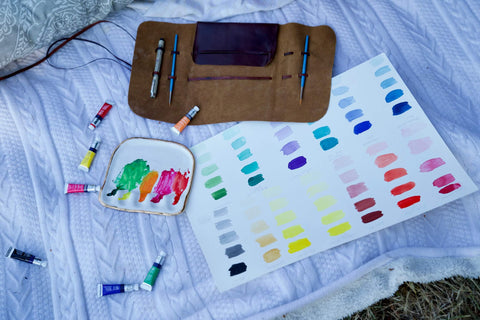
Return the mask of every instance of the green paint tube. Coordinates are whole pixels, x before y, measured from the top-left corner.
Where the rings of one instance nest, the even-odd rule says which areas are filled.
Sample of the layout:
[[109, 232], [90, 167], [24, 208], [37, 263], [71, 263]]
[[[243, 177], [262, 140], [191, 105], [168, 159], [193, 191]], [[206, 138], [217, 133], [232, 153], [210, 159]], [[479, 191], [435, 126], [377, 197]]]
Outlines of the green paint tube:
[[158, 257], [156, 259], [149, 271], [145, 279], [141, 285], [140, 286], [143, 290], [150, 291], [151, 291], [164, 262], [166, 255], [166, 253], [162, 251]]

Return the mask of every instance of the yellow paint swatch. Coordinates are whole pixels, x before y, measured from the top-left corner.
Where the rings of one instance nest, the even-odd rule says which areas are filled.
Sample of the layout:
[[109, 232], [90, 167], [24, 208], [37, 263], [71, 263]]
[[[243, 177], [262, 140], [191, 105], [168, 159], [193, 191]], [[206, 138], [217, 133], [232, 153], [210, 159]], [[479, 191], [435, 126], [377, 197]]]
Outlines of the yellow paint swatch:
[[285, 224], [292, 221], [296, 219], [296, 217], [295, 213], [291, 210], [290, 210], [288, 211], [287, 211], [275, 216], [276, 221], [278, 226]]
[[249, 220], [253, 219], [261, 215], [262, 213], [261, 209], [259, 206], [255, 206], [246, 210], [244, 213]]
[[329, 195], [322, 197], [314, 201], [315, 206], [316, 206], [318, 211], [322, 211], [330, 207], [336, 203], [337, 201], [333, 196]]
[[256, 239], [256, 242], [258, 242], [260, 246], [260, 247], [264, 247], [278, 240], [272, 235], [274, 234], [268, 234], [266, 235], [265, 235]]
[[330, 236], [336, 236], [342, 234], [351, 229], [351, 225], [347, 222], [341, 224], [327, 230], [328, 231]]
[[271, 210], [274, 211], [278, 210], [284, 207], [288, 204], [288, 200], [285, 198], [279, 198], [274, 200], [269, 203]]
[[321, 220], [322, 224], [326, 225], [337, 221], [341, 219], [345, 216], [345, 213], [341, 210], [336, 210], [338, 211], [334, 211], [322, 217]]
[[282, 188], [279, 186], [275, 186], [264, 190], [263, 191], [262, 193], [265, 198], [271, 198], [277, 196], [282, 192]]
[[294, 253], [304, 249], [310, 246], [311, 245], [310, 241], [306, 238], [303, 238], [296, 241], [292, 242], [288, 244], [289, 248], [288, 252], [290, 253]]
[[282, 231], [283, 235], [284, 238], [287, 239], [292, 238], [305, 231], [304, 230], [300, 225], [296, 225], [291, 227], [290, 227]]
[[269, 227], [265, 221], [264, 220], [261, 220], [257, 221], [251, 225], [251, 231], [256, 234], [260, 233], [268, 229]]
[[300, 177], [300, 181], [302, 185], [307, 186], [318, 181], [321, 177], [321, 173], [317, 172], [310, 172]]
[[317, 194], [321, 192], [326, 190], [328, 187], [328, 185], [326, 183], [322, 182], [318, 184], [312, 186], [307, 189], [307, 193], [309, 197], [312, 197]]
[[274, 261], [281, 257], [280, 250], [276, 248], [274, 248], [264, 253], [263, 258], [265, 262], [269, 263]]

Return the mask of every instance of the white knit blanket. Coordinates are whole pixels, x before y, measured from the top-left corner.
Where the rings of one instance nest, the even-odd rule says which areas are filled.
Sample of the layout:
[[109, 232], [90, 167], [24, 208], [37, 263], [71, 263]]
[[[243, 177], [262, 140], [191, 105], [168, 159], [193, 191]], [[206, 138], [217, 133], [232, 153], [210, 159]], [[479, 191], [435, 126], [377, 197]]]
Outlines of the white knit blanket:
[[[103, 207], [95, 194], [64, 195], [64, 182], [99, 184], [103, 182], [110, 156], [119, 143], [130, 137], [148, 137], [180, 142], [190, 147], [230, 127], [233, 123], [199, 126], [189, 125], [179, 137], [172, 134], [168, 124], [142, 118], [130, 111], [127, 101], [129, 70], [104, 60], [72, 71], [54, 69], [46, 63], [0, 83], [0, 117], [2, 124], [0, 139], [0, 249], [6, 252], [11, 245], [49, 261], [45, 268], [5, 258], [0, 258], [0, 319], [267, 319], [287, 313], [289, 318], [335, 319], [340, 318], [392, 294], [404, 280], [430, 281], [454, 275], [480, 276], [480, 196], [478, 192], [407, 221], [284, 267], [222, 294], [216, 288], [204, 257], [185, 214], [171, 217], [124, 212]], [[476, 184], [480, 182], [478, 155], [480, 150], [479, 125], [480, 44], [476, 31], [480, 29], [480, 3], [476, 1], [403, 1], [399, 2], [357, 1], [311, 1], [294, 1], [280, 9], [238, 15], [221, 21], [288, 23], [297, 22], [309, 25], [330, 25], [337, 35], [337, 47], [333, 75], [339, 74], [381, 53], [385, 52], [448, 146]], [[97, 283], [141, 283], [160, 250], [166, 251], [168, 256], [152, 292], [140, 291], [97, 298]], [[131, 60], [135, 43], [118, 28], [105, 24], [91, 29], [82, 37], [101, 42], [122, 58]], [[103, 141], [88, 174], [76, 169], [91, 143], [91, 134], [86, 127], [105, 100], [112, 100], [115, 105], [97, 131]], [[66, 50], [56, 53], [60, 62], [85, 62], [105, 53], [82, 43], [72, 43]], [[141, 22], [147, 19], [131, 9], [125, 9], [108, 17], [134, 33]], [[21, 61], [25, 64], [41, 57], [42, 51]], [[163, 19], [170, 22], [183, 23], [182, 19]], [[298, 308], [315, 301], [312, 305], [303, 310]]]

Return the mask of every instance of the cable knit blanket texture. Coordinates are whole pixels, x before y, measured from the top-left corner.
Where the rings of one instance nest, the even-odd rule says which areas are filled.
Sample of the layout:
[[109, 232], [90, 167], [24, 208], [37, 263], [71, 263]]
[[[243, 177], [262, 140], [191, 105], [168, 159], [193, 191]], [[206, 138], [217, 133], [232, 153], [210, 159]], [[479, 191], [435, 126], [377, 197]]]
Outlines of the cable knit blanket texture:
[[[170, 132], [170, 124], [140, 118], [131, 112], [127, 103], [129, 71], [109, 61], [101, 61], [76, 70], [58, 70], [46, 63], [0, 83], [0, 116], [2, 123], [0, 138], [0, 249], [5, 252], [12, 245], [49, 261], [47, 269], [0, 257], [0, 319], [268, 319], [287, 313], [287, 318], [338, 319], [392, 294], [404, 280], [431, 281], [457, 274], [474, 277], [480, 276], [480, 194], [476, 193], [402, 223], [287, 266], [224, 293], [218, 292], [187, 217], [183, 214], [172, 217], [123, 212], [103, 207], [95, 194], [63, 195], [64, 182], [98, 184], [102, 183], [111, 153], [120, 142], [131, 137], [149, 137], [173, 141], [192, 146], [230, 127], [233, 123], [187, 127], [179, 137]], [[475, 183], [479, 185], [480, 118], [479, 114], [480, 46], [476, 31], [480, 29], [480, 1], [320, 1], [306, 0], [292, 2], [278, 9], [234, 16], [220, 21], [289, 23], [297, 22], [309, 25], [330, 25], [338, 36], [333, 76], [384, 52], [388, 56], [444, 140]], [[160, 249], [169, 254], [152, 292], [140, 291], [97, 298], [97, 283], [141, 283]], [[82, 37], [100, 42], [124, 59], [132, 59], [134, 41], [114, 25], [102, 24], [88, 31]], [[93, 138], [86, 126], [107, 98], [116, 104], [97, 131], [103, 140], [90, 171], [85, 173], [77, 169]], [[57, 55], [62, 62], [84, 62], [105, 53], [79, 43], [72, 43]], [[139, 24], [148, 19], [129, 8], [108, 15], [107, 19], [118, 23], [134, 34]], [[38, 51], [19, 63], [32, 61], [42, 56]], [[188, 22], [180, 19], [147, 18], [177, 23]], [[304, 310], [298, 308], [316, 300]]]

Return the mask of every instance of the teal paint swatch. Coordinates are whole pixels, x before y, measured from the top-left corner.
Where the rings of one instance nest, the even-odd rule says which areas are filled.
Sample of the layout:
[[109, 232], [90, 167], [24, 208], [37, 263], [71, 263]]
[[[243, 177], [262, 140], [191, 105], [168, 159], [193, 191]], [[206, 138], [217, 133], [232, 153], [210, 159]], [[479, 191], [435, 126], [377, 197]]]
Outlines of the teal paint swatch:
[[223, 135], [224, 140], [228, 140], [234, 137], [235, 136], [240, 132], [240, 128], [238, 126], [234, 126], [224, 131], [222, 135]]
[[320, 145], [323, 150], [326, 151], [331, 149], [337, 145], [339, 141], [338, 140], [337, 138], [331, 137], [329, 138], [327, 138], [321, 141], [320, 140]]
[[259, 166], [257, 162], [256, 161], [244, 166], [241, 170], [241, 172], [245, 174], [249, 174], [259, 169]]
[[324, 137], [330, 134], [331, 132], [330, 128], [327, 126], [322, 126], [324, 127], [317, 128], [317, 129], [313, 131], [313, 136], [314, 134], [315, 139], [319, 139]]
[[246, 144], [246, 139], [243, 137], [241, 137], [237, 139], [231, 143], [232, 148], [236, 150], [240, 148]]
[[205, 167], [201, 170], [201, 174], [204, 176], [207, 176], [211, 174], [217, 170], [218, 170], [218, 166], [216, 164], [212, 164], [212, 165]]
[[197, 157], [197, 164], [202, 164], [207, 162], [211, 160], [211, 155], [210, 153], [206, 153], [204, 154], [203, 154]]
[[216, 191], [211, 194], [214, 200], [218, 200], [222, 198], [227, 195], [227, 190], [225, 188], [221, 188], [223, 189], [220, 189]]
[[254, 186], [258, 185], [260, 182], [264, 181], [264, 178], [262, 174], [259, 174], [255, 176], [249, 178], [248, 181], [249, 186], [253, 187]]
[[212, 188], [223, 182], [221, 176], [216, 176], [206, 181], [204, 185], [205, 185], [206, 188]]
[[249, 148], [248, 148], [244, 150], [237, 155], [238, 159], [241, 161], [245, 160], [251, 156], [252, 156], [252, 154]]

